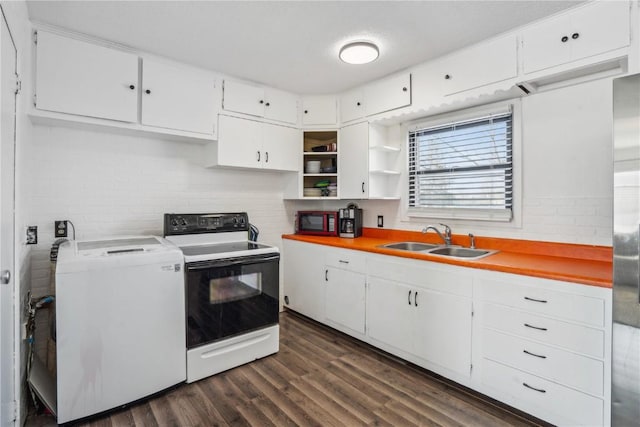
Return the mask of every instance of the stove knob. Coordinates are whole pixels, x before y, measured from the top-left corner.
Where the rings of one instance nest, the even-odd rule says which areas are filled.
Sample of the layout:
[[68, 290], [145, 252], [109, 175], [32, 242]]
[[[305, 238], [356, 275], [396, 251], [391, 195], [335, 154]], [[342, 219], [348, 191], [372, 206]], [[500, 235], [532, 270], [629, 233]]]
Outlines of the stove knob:
[[181, 225], [183, 226], [187, 226], [187, 222], [183, 217], [181, 220]]
[[172, 219], [171, 221], [171, 225], [175, 227], [179, 224], [178, 223], [176, 219]]

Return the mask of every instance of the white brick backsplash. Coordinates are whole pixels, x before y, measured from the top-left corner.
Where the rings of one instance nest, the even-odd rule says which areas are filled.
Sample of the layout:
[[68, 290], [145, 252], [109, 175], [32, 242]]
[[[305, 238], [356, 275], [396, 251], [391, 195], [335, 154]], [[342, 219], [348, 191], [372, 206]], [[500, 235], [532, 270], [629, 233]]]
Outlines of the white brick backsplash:
[[[169, 212], [247, 211], [251, 222], [260, 228], [259, 240], [267, 244], [281, 246], [281, 234], [293, 231], [291, 214], [282, 198], [282, 178], [280, 174], [246, 170], [207, 169], [202, 166], [203, 147], [195, 144], [113, 134], [105, 132], [42, 126], [33, 126], [33, 139], [25, 154], [31, 159], [30, 168], [33, 172], [25, 184], [27, 223], [38, 226], [39, 243], [32, 248], [30, 259], [30, 278], [32, 292], [36, 295], [48, 294], [50, 279], [49, 251], [54, 239], [54, 220], [72, 220], [75, 226], [77, 239], [103, 238], [129, 234], [163, 235], [163, 214]], [[70, 226], [69, 237], [74, 234]]]

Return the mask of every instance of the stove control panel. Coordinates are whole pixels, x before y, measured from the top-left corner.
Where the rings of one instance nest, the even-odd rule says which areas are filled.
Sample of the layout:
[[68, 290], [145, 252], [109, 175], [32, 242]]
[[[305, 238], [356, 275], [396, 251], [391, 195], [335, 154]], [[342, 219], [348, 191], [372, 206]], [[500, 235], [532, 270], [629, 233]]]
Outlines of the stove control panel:
[[164, 236], [191, 234], [212, 233], [243, 231], [249, 231], [249, 221], [247, 213], [220, 213], [198, 214], [175, 214], [173, 213], [164, 215]]

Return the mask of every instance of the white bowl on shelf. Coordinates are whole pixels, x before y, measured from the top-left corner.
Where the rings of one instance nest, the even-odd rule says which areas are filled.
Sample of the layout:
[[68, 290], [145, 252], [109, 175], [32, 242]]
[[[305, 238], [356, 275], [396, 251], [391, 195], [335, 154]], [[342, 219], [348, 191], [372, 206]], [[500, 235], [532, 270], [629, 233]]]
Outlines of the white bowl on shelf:
[[320, 173], [320, 171], [321, 161], [311, 160], [305, 162], [305, 172], [315, 174]]

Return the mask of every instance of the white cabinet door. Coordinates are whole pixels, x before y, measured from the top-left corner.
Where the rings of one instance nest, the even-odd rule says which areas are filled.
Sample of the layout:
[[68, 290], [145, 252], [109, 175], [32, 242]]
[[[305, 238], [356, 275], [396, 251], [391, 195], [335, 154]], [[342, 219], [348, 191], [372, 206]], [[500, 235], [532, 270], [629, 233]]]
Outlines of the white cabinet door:
[[365, 117], [364, 93], [362, 89], [355, 89], [340, 96], [340, 118], [342, 123]]
[[359, 333], [364, 334], [365, 330], [365, 274], [339, 269], [332, 267], [327, 267], [325, 273], [326, 280], [325, 301], [326, 319], [331, 322], [348, 328]]
[[38, 109], [127, 122], [137, 122], [138, 94], [138, 59], [137, 55], [108, 48], [39, 30], [37, 34], [36, 71], [36, 105]]
[[285, 306], [293, 310], [320, 322], [325, 322], [325, 276], [324, 255], [327, 247], [284, 239], [282, 247], [283, 279], [283, 291]]
[[569, 61], [570, 55], [570, 35], [571, 19], [566, 15], [561, 15], [553, 18], [547, 19], [536, 25], [528, 28], [522, 33], [523, 43], [523, 71], [526, 73], [536, 71]]
[[493, 83], [516, 77], [517, 73], [517, 39], [515, 35], [509, 35], [474, 46], [446, 58], [441, 65], [445, 71], [439, 78], [439, 83], [443, 85], [445, 95], [451, 94], [476, 88]]
[[411, 73], [401, 74], [382, 79], [365, 86], [364, 91], [364, 99], [367, 115], [371, 115], [403, 107], [411, 104]]
[[414, 333], [413, 338], [415, 354], [429, 361], [466, 376], [471, 375], [471, 340], [472, 304], [470, 298], [465, 298], [450, 294], [435, 292], [424, 289], [416, 289], [414, 296]]
[[144, 58], [142, 65], [142, 100], [141, 123], [146, 125], [211, 135], [214, 133], [215, 113], [215, 81], [213, 76], [201, 71], [176, 65], [151, 60]]
[[591, 3], [562, 15], [541, 22], [524, 30], [522, 34], [523, 40], [523, 68], [525, 73], [530, 73], [603, 53], [627, 46], [629, 42], [629, 3], [625, 1], [605, 1]]
[[226, 110], [261, 117], [264, 115], [264, 110], [265, 96], [263, 88], [230, 80], [225, 80], [223, 86], [223, 109]]
[[337, 111], [336, 98], [333, 96], [307, 96], [302, 99], [302, 111], [303, 109], [302, 121], [303, 125], [336, 125], [337, 121]]
[[414, 320], [412, 302], [413, 291], [411, 287], [380, 278], [374, 277], [369, 277], [367, 295], [367, 333], [371, 338], [407, 352], [413, 353], [413, 324]]
[[217, 164], [222, 166], [262, 168], [262, 123], [251, 120], [242, 119], [223, 115], [219, 115], [218, 145], [217, 150]]
[[297, 171], [299, 166], [299, 161], [301, 142], [301, 133], [299, 129], [263, 123], [263, 133], [262, 156], [263, 168], [268, 169], [288, 171]]
[[340, 131], [339, 160], [340, 192], [341, 198], [354, 199], [362, 199], [368, 197], [369, 177], [369, 124], [366, 122], [344, 127]]
[[297, 124], [298, 116], [298, 98], [294, 95], [290, 93], [270, 88], [265, 88], [265, 99], [264, 118], [292, 124]]
[[[591, 56], [629, 45], [630, 36], [629, 25], [629, 3], [625, 1], [614, 1], [610, 2], [595, 2], [587, 7], [577, 9], [573, 15], [571, 25], [571, 59], [575, 60]], [[578, 38], [573, 38], [576, 33]]]

